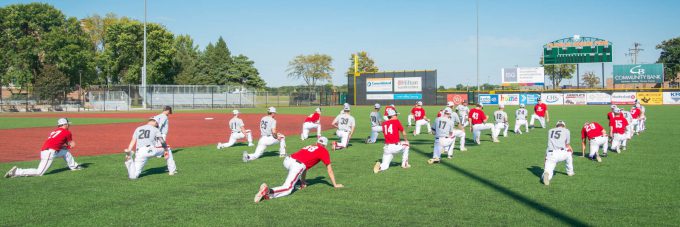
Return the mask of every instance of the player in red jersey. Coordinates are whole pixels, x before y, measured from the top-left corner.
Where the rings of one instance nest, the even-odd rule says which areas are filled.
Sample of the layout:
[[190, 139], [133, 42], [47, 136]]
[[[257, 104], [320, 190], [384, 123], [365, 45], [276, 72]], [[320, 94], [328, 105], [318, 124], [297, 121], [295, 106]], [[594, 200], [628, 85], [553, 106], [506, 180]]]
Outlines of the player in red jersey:
[[619, 154], [621, 151], [621, 146], [624, 140], [628, 139], [626, 129], [629, 123], [626, 119], [621, 113], [620, 109], [616, 108], [614, 111], [614, 117], [610, 121], [609, 125], [611, 134], [609, 135], [612, 140], [611, 149]]
[[496, 133], [496, 129], [492, 123], [487, 123], [488, 116], [484, 114], [483, 108], [483, 104], [478, 103], [475, 108], [471, 109], [468, 115], [468, 122], [470, 122], [470, 131], [473, 132], [473, 140], [478, 144], [482, 144], [480, 139], [481, 135], [481, 131], [489, 129], [492, 131], [492, 142], [499, 142], [497, 138], [493, 137]]
[[[382, 124], [385, 141], [385, 145], [383, 148], [383, 155], [382, 162], [376, 162], [373, 168], [374, 173], [387, 170], [395, 154], [403, 152], [402, 159], [401, 168], [409, 168], [411, 167], [408, 161], [409, 144], [406, 138], [406, 133], [402, 125], [397, 118], [397, 113], [393, 110], [389, 110], [388, 115], [390, 118]], [[400, 141], [400, 132], [404, 137], [404, 141]]]
[[415, 118], [414, 111], [418, 106], [417, 101], [412, 108], [411, 111], [407, 117], [407, 126], [410, 127], [412, 126], [412, 123], [416, 121]]
[[396, 108], [394, 104], [392, 104], [390, 105], [385, 107], [383, 118], [385, 121], [389, 120], [388, 111], [389, 110], [391, 110], [389, 109], [393, 110], [396, 114], [397, 112]]
[[429, 134], [433, 133], [432, 132], [431, 126], [429, 122], [430, 121], [426, 116], [425, 108], [424, 110], [422, 107], [423, 102], [419, 101], [418, 101], [415, 106], [411, 111], [411, 116], [412, 114], [415, 120], [415, 129], [413, 133], [414, 135], [415, 136], [420, 134], [421, 128], [422, 126], [426, 126]]
[[321, 137], [321, 131], [320, 116], [321, 110], [320, 108], [316, 108], [314, 113], [305, 118], [304, 122], [302, 127], [301, 140], [303, 140], [307, 139], [309, 135], [309, 131], [316, 128], [317, 132], [317, 137]]
[[608, 114], [607, 112], [607, 118], [610, 122], [614, 116], [614, 113], [615, 111], [618, 107], [616, 105], [612, 105], [610, 106], [611, 110]]
[[633, 130], [637, 136], [642, 130], [642, 124], [641, 124], [643, 117], [643, 112], [639, 104], [636, 104], [632, 107], [630, 112], [633, 119], [632, 126]]
[[15, 177], [19, 177], [42, 176], [51, 165], [54, 158], [63, 157], [69, 169], [73, 171], [82, 169], [74, 159], [69, 150], [75, 146], [75, 142], [73, 141], [71, 132], [69, 130], [70, 122], [65, 118], [60, 118], [58, 121], [58, 128], [51, 132], [41, 149], [42, 150], [40, 154], [41, 160], [37, 169], [21, 169], [16, 166], [12, 167], [5, 175], [6, 178]]
[[282, 185], [271, 189], [264, 183], [261, 185], [259, 190], [254, 199], [255, 204], [263, 199], [267, 200], [269, 199], [282, 197], [291, 194], [294, 189], [295, 184], [300, 180], [300, 189], [305, 188], [307, 184], [306, 179], [306, 175], [307, 171], [320, 162], [326, 165], [328, 174], [332, 184], [336, 188], [342, 188], [343, 184], [337, 184], [331, 164], [330, 156], [327, 149], [325, 147], [328, 143], [328, 139], [325, 137], [319, 137], [316, 144], [307, 146], [301, 149], [297, 152], [285, 158], [283, 164], [286, 169], [288, 169], [288, 174], [286, 179]]
[[586, 121], [583, 127], [581, 132], [582, 146], [582, 156], [586, 157], [585, 156], [586, 142], [589, 141], [590, 145], [590, 152], [588, 157], [592, 160], [596, 160], [601, 163], [601, 159], [598, 152], [601, 146], [603, 150], [603, 156], [606, 157], [607, 153], [608, 142], [607, 137], [607, 132], [599, 123], [595, 122], [590, 122]]
[[534, 107], [534, 114], [532, 114], [529, 126], [533, 128], [534, 128], [534, 124], [535, 120], [539, 120], [539, 124], [540, 123], [542, 128], [546, 127], [545, 122], [550, 122], [549, 119], [549, 115], [548, 111], [547, 106], [544, 102], [543, 103], [540, 97], [538, 100], [538, 105], [537, 103]]

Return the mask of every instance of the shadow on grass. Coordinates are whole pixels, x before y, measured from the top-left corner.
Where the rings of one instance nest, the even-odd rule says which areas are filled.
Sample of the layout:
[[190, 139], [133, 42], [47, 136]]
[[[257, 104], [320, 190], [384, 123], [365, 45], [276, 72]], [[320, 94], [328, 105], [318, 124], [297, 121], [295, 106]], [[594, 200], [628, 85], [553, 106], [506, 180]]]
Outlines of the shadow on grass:
[[[447, 167], [453, 171], [461, 174], [501, 193], [539, 212], [557, 219], [562, 222], [574, 226], [588, 226], [588, 224], [566, 214], [562, 213], [555, 209], [542, 204], [507, 188], [484, 178], [471, 172], [456, 166], [450, 162], [442, 162], [440, 165]], [[410, 151], [414, 151], [428, 158], [431, 153], [426, 153], [421, 150], [411, 146]]]
[[168, 168], [167, 166], [164, 166], [160, 167], [156, 167], [147, 169], [142, 172], [139, 176], [140, 178], [146, 176], [157, 174], [161, 174], [168, 173]]
[[[50, 174], [54, 174], [71, 170], [67, 167], [62, 168], [53, 170], [48, 173], [46, 173], [46, 175]], [[78, 165], [84, 169], [90, 168], [88, 167], [91, 165], [93, 165], [93, 163], [83, 163]]]
[[[536, 176], [540, 178], [544, 172], [544, 169], [538, 166], [533, 166], [529, 168], [526, 169]], [[558, 174], [567, 175], [567, 173], [558, 171], [554, 171], [554, 173]]]
[[180, 153], [178, 152], [185, 150], [182, 148], [173, 149], [171, 148], [173, 154], [175, 154]]
[[326, 181], [324, 176], [318, 176], [312, 179], [307, 179], [307, 186], [311, 186], [317, 184], [323, 184], [327, 185], [331, 187], [333, 187], [333, 185], [327, 181]]

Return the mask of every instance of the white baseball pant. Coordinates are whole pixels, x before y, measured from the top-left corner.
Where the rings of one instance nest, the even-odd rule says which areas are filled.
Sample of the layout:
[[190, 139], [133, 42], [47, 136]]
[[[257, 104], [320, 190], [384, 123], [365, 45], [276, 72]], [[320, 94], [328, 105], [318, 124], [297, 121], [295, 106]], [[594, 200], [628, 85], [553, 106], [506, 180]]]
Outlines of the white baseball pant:
[[63, 149], [56, 151], [52, 149], [41, 151], [40, 156], [41, 156], [41, 160], [39, 164], [38, 168], [34, 169], [33, 168], [29, 169], [23, 169], [17, 168], [14, 176], [19, 177], [42, 176], [47, 170], [51, 165], [54, 158], [63, 157], [69, 169], [74, 169], [79, 165], [75, 161], [73, 157], [68, 149]]
[[516, 119], [515, 123], [514, 132], [518, 134], [522, 134], [520, 127], [523, 125], [525, 129], [525, 132], [529, 132], [528, 128], [528, 124], [526, 119]]
[[310, 122], [304, 122], [302, 128], [301, 139], [303, 140], [307, 139], [309, 135], [309, 131], [316, 128], [317, 133], [317, 137], [320, 137], [321, 135], [321, 125], [316, 123]]
[[415, 119], [414, 115], [410, 114], [407, 116], [408, 127], [409, 126], [411, 126], [413, 121], [415, 121]]
[[560, 162], [565, 161], [566, 168], [567, 174], [572, 175], [574, 174], [572, 153], [565, 150], [553, 150], [552, 152], [548, 151], [546, 155], [544, 167], [544, 173], [548, 173], [548, 180], [551, 180], [554, 174], [554, 170], [556, 166], [556, 164]]
[[532, 114], [531, 119], [529, 125], [534, 126], [535, 119], [536, 120], [538, 120], [541, 125], [542, 129], [543, 128], [547, 127], [545, 125], [545, 118], [543, 117], [541, 117], [535, 114]]
[[424, 125], [427, 127], [428, 133], [431, 133], [431, 126], [429, 122], [430, 121], [424, 120], [426, 119], [422, 119], [415, 122], [415, 126], [414, 135], [416, 135], [420, 134], [421, 130], [421, 126], [425, 126]]
[[642, 131], [646, 130], [646, 117], [641, 117], [640, 120], [639, 125], [640, 123], [640, 131]]
[[[125, 161], [125, 165], [127, 169], [129, 179], [137, 179], [141, 173], [148, 159], [155, 157], [160, 158], [164, 158], [164, 149], [161, 147], [145, 147], [138, 149], [135, 153], [134, 160], [132, 159]], [[177, 168], [171, 150], [168, 150], [168, 157], [166, 157], [166, 161], [169, 173], [174, 173]]]
[[633, 119], [632, 124], [631, 124], [633, 128], [635, 133], [637, 133], [641, 132], [641, 130], [640, 119]]
[[378, 135], [382, 132], [382, 127], [380, 126], [375, 126], [371, 127], [371, 132], [370, 137], [368, 142], [371, 143], [375, 143], [377, 140]]
[[627, 139], [623, 140], [622, 146], [625, 147], [627, 146], [627, 141], [631, 139], [632, 139], [634, 133], [633, 130], [632, 124], [629, 124], [626, 128], [626, 138]]
[[306, 168], [307, 167], [303, 164], [290, 157], [286, 157], [283, 162], [284, 167], [288, 170], [288, 174], [284, 183], [280, 186], [272, 188], [272, 193], [270, 194], [270, 198], [277, 198], [285, 196], [291, 194], [295, 187], [295, 185], [300, 179]]
[[473, 138], [475, 141], [479, 141], [480, 140], [481, 132], [482, 130], [486, 130], [489, 129], [492, 131], [492, 137], [493, 139], [497, 138], [493, 136], [494, 135], [496, 135], [496, 129], [492, 123], [483, 123], [481, 124], [477, 124], [472, 126], [473, 130]]
[[469, 125], [468, 118], [467, 118], [468, 116], [467, 115], [463, 116], [461, 115], [460, 117], [460, 121], [462, 126], [465, 127]]
[[607, 153], [608, 145], [608, 138], [605, 136], [601, 136], [591, 139], [589, 143], [590, 145], [590, 150], [589, 157], [591, 158], [595, 158], [595, 154], [598, 153], [600, 147], [602, 147], [604, 155], [605, 154]]
[[285, 146], [286, 148], [285, 137], [283, 136], [282, 135], [280, 139], [276, 139], [274, 136], [271, 135], [267, 136], [262, 136], [258, 142], [254, 153], [252, 154], [248, 154], [248, 161], [254, 160], [262, 156], [262, 155], [267, 147], [268, 146], [272, 145], [279, 144], [279, 154], [281, 155], [285, 155], [286, 153]]
[[248, 140], [249, 145], [252, 144], [252, 134], [250, 130], [246, 130], [245, 134], [242, 132], [232, 132], [227, 143], [221, 144], [221, 146], [219, 147], [226, 148], [233, 146], [238, 140], [248, 137], [247, 138], [247, 142]]
[[383, 171], [388, 169], [393, 158], [395, 154], [403, 152], [401, 166], [404, 167], [408, 165], [408, 157], [409, 147], [408, 143], [400, 142], [396, 144], [386, 144], [383, 148], [384, 151], [382, 161], [380, 165], [380, 170]]
[[348, 146], [349, 138], [349, 132], [344, 130], [336, 130], [336, 134], [339, 138], [339, 142], [337, 143], [337, 147], [340, 148], [344, 148]]
[[493, 135], [494, 138], [498, 138], [499, 134], [500, 136], [501, 131], [503, 132], [503, 136], [506, 137], [507, 137], [507, 133], [509, 126], [507, 123], [497, 123], [494, 125], [495, 129], [495, 135]]
[[627, 135], [625, 134], [613, 133], [612, 141], [611, 145], [611, 149], [614, 150], [618, 150], [626, 140], [627, 139]]

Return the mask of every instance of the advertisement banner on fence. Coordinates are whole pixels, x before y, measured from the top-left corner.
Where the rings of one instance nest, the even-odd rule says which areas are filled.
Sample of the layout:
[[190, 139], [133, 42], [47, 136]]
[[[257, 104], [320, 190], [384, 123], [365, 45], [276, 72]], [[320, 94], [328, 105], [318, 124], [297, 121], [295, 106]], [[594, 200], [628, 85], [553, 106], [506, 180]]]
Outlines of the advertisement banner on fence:
[[661, 92], [637, 92], [637, 97], [641, 104], [644, 105], [659, 105], [663, 104], [663, 93]]
[[502, 68], [501, 71], [502, 78], [501, 78], [503, 86], [507, 86], [511, 84], [519, 84], [523, 86], [543, 85], [545, 80], [544, 71], [544, 67], [524, 67], [520, 68]]
[[541, 96], [542, 101], [547, 105], [563, 105], [564, 103], [564, 95], [561, 93], [542, 93]]
[[586, 97], [586, 93], [565, 93], [564, 96], [564, 104], [567, 105], [586, 105], [587, 103]]
[[522, 93], [524, 94], [519, 94], [520, 102], [520, 104], [530, 105], [534, 105], [538, 103], [538, 99], [542, 96], [541, 95], [537, 93]]
[[422, 90], [422, 82], [421, 77], [401, 77], [397, 78], [394, 78], [394, 91], [397, 92], [421, 92]]
[[636, 92], [614, 92], [611, 96], [611, 104], [622, 105], [630, 105], [634, 104], [635, 101], [637, 96]]
[[394, 94], [394, 100], [421, 100], [422, 98], [422, 94], [418, 93], [405, 93], [403, 94]]
[[663, 104], [666, 105], [680, 105], [680, 92], [663, 92]]
[[484, 105], [494, 105], [498, 104], [498, 95], [493, 94], [480, 94], [479, 97], [479, 103], [483, 104]]
[[447, 102], [452, 101], [450, 102], [454, 102], [455, 105], [459, 105], [460, 104], [464, 101], [467, 101], [468, 99], [468, 94], [447, 94]]
[[392, 92], [392, 87], [393, 83], [392, 78], [367, 78], [366, 81], [366, 92]]
[[501, 94], [500, 97], [499, 104], [508, 105], [519, 105], [519, 94]]
[[366, 97], [367, 100], [393, 100], [394, 98], [394, 94], [367, 94]]
[[611, 95], [610, 95], [606, 93], [597, 92], [595, 93], [587, 93], [586, 96], [586, 101], [588, 105], [607, 105], [611, 104]]

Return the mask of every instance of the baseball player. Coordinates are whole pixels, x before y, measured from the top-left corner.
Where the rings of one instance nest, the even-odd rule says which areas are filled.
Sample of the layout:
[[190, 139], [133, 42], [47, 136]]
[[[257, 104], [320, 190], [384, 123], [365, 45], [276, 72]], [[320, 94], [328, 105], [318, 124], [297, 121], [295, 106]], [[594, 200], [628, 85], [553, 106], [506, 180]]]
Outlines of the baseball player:
[[616, 109], [618, 109], [617, 105], [611, 105], [610, 107], [611, 111], [607, 113], [607, 118], [610, 122], [611, 121], [613, 117], [614, 118], [615, 113], [614, 113]]
[[[451, 110], [452, 116], [454, 115], [458, 117], [458, 113], [457, 115], [456, 112], [453, 112], [454, 102], [450, 101], [448, 101], [446, 106], [441, 110], [437, 113], [437, 118], [441, 117], [444, 113], [444, 110], [448, 109]], [[459, 122], [460, 122], [460, 117], [458, 118]]]
[[382, 119], [379, 112], [381, 107], [377, 102], [374, 106], [374, 110], [370, 113], [371, 129], [371, 133], [370, 135], [367, 139], [366, 143], [376, 143], [379, 131], [380, 132], [382, 132]]
[[433, 151], [433, 155], [432, 159], [428, 160], [428, 164], [440, 163], [441, 151], [447, 151], [448, 157], [450, 160], [452, 157], [456, 138], [460, 138], [460, 150], [465, 152], [465, 136], [464, 127], [460, 124], [458, 116], [452, 116], [453, 112], [449, 109], [445, 109], [443, 112], [444, 114], [435, 120], [435, 139]]
[[153, 117], [156, 121], [158, 124], [158, 129], [161, 131], [163, 139], [167, 142], [167, 138], [169, 126], [169, 122], [168, 117], [172, 112], [172, 107], [168, 106], [165, 106], [162, 112], [159, 114]]
[[574, 176], [574, 172], [572, 154], [573, 150], [570, 144], [570, 131], [565, 126], [565, 122], [560, 120], [556, 123], [556, 127], [548, 131], [548, 142], [543, 173], [541, 178], [544, 185], [549, 185], [554, 174], [554, 170], [557, 163], [565, 161], [567, 176]]
[[345, 148], [349, 145], [349, 141], [353, 134], [355, 127], [355, 121], [354, 117], [350, 115], [350, 110], [349, 106], [343, 107], [343, 113], [339, 115], [333, 120], [332, 125], [337, 128], [336, 134], [339, 138], [339, 142], [333, 140], [332, 147], [333, 151]]
[[630, 112], [633, 119], [632, 125], [635, 135], [639, 135], [639, 133], [641, 130], [641, 121], [642, 111], [639, 107], [638, 109], [638, 105], [634, 105], [631, 109], [631, 111]]
[[70, 151], [76, 144], [72, 137], [72, 133], [69, 131], [70, 123], [67, 118], [60, 118], [57, 122], [57, 129], [51, 132], [41, 148], [40, 155], [41, 159], [37, 169], [21, 169], [14, 165], [4, 176], [5, 178], [42, 176], [47, 171], [55, 158], [63, 157], [69, 169], [73, 171], [80, 170], [82, 169], [75, 160]]
[[175, 175], [177, 171], [176, 165], [171, 151], [166, 144], [162, 134], [154, 117], [151, 117], [145, 125], [136, 128], [128, 147], [124, 151], [126, 155], [124, 163], [127, 169], [129, 179], [137, 179], [142, 171], [143, 168], [149, 158], [156, 157], [160, 158], [161, 157], [165, 158], [168, 167], [169, 175]]
[[538, 120], [541, 125], [542, 128], [545, 128], [545, 123], [550, 121], [549, 120], [549, 115], [548, 111], [547, 106], [542, 100], [540, 97], [538, 100], [538, 105], [537, 103], [534, 107], [534, 114], [532, 114], [529, 126], [533, 128], [535, 127], [534, 124], [535, 120]]
[[496, 134], [492, 137], [498, 138], [499, 135], [502, 130], [504, 135], [502, 136], [507, 137], [508, 128], [509, 128], [507, 113], [504, 110], [504, 106], [503, 104], [499, 104], [499, 108], [498, 110], [494, 112], [495, 124], [494, 126], [496, 130], [495, 131]]
[[426, 117], [426, 113], [424, 109], [422, 107], [422, 102], [418, 100], [415, 107], [411, 110], [411, 114], [414, 116], [415, 122], [415, 129], [413, 133], [414, 135], [415, 136], [420, 134], [421, 128], [424, 125], [426, 125], [429, 134], [433, 133], [431, 132], [431, 126], [429, 122], [430, 120]]
[[611, 147], [610, 149], [617, 153], [621, 153], [621, 147], [623, 143], [627, 138], [626, 128], [627, 128], [629, 123], [621, 113], [621, 110], [617, 108], [614, 111], [615, 115], [610, 121], [609, 125], [611, 134], [609, 135], [612, 140]]
[[634, 104], [639, 110], [640, 108], [640, 120], [639, 124], [640, 132], [646, 130], [646, 111], [645, 107], [640, 104], [639, 100], [636, 99]]
[[527, 133], [529, 132], [527, 120], [527, 116], [528, 112], [525, 107], [525, 104], [520, 104], [519, 106], [520, 108], [516, 110], [515, 114], [516, 118], [515, 124], [514, 131], [517, 134], [522, 134], [520, 127], [523, 125], [525, 129], [526, 134]]
[[247, 138], [248, 144], [249, 147], [253, 146], [252, 139], [252, 135], [251, 130], [244, 128], [243, 120], [239, 118], [239, 110], [233, 110], [232, 112], [234, 116], [232, 118], [229, 122], [229, 127], [231, 130], [231, 134], [227, 143], [217, 143], [217, 149], [226, 148], [233, 146], [239, 139]]
[[[411, 167], [408, 161], [409, 143], [406, 137], [406, 133], [402, 125], [398, 119], [396, 111], [391, 108], [388, 112], [389, 120], [385, 121], [382, 125], [383, 133], [385, 140], [385, 145], [383, 148], [383, 153], [382, 162], [376, 162], [373, 168], [373, 172], [376, 173], [387, 170], [395, 154], [403, 152], [402, 157], [401, 168], [409, 168]], [[404, 136], [404, 140], [402, 142], [400, 139], [400, 134]]]
[[603, 151], [603, 156], [606, 157], [608, 144], [607, 135], [606, 131], [599, 123], [595, 122], [590, 122], [586, 121], [583, 127], [581, 132], [582, 146], [582, 154], [585, 158], [585, 151], [586, 141], [590, 142], [590, 151], [588, 157], [592, 160], [597, 160], [597, 162], [602, 162], [598, 152], [601, 146]]
[[304, 122], [302, 127], [301, 140], [304, 140], [308, 138], [309, 132], [312, 128], [317, 130], [317, 137], [321, 137], [321, 129], [320, 118], [321, 110], [320, 108], [316, 108], [314, 113], [305, 118]]
[[276, 112], [276, 108], [270, 106], [267, 111], [267, 116], [262, 117], [260, 124], [261, 136], [259, 140], [254, 153], [249, 155], [246, 150], [243, 153], [243, 161], [246, 162], [254, 160], [260, 157], [268, 146], [276, 144], [279, 144], [279, 157], [285, 157], [286, 153], [286, 149], [285, 136], [277, 131], [276, 121], [275, 118]]
[[633, 122], [632, 114], [628, 111], [624, 109], [621, 108], [621, 113], [623, 116], [628, 122], [629, 123], [626, 128], [626, 138], [627, 139], [623, 140], [622, 146], [622, 150], [624, 150], [625, 152], [627, 145], [627, 141], [631, 140], [634, 133], [633, 130], [632, 122]]
[[335, 178], [331, 163], [329, 152], [325, 147], [328, 143], [328, 139], [324, 137], [319, 137], [316, 144], [307, 146], [301, 149], [297, 152], [285, 158], [283, 162], [284, 167], [288, 170], [288, 174], [284, 182], [281, 186], [270, 189], [265, 182], [260, 187], [260, 188], [254, 199], [255, 204], [263, 200], [267, 200], [282, 197], [291, 194], [294, 189], [295, 184], [299, 181], [301, 190], [307, 186], [306, 177], [307, 171], [320, 162], [326, 165], [327, 171], [333, 187], [338, 188], [342, 188], [343, 184], [337, 184]]
[[466, 100], [462, 100], [464, 101], [456, 107], [456, 110], [464, 127], [469, 125], [468, 118], [468, 117], [470, 110], [468, 106], [468, 104]]
[[383, 118], [384, 121], [390, 120], [389, 119], [388, 113], [389, 109], [395, 110], [393, 111], [397, 113], [398, 116], [398, 113], [394, 104], [390, 104], [390, 105], [385, 107]]
[[492, 133], [492, 142], [499, 142], [497, 138], [493, 135], [496, 135], [496, 129], [492, 123], [486, 123], [488, 118], [483, 111], [483, 104], [477, 103], [476, 107], [471, 110], [470, 111], [468, 116], [470, 124], [470, 131], [473, 132], [473, 139], [477, 144], [481, 144], [480, 138], [482, 129], [483, 130], [491, 129]]
[[416, 102], [412, 108], [411, 112], [407, 117], [408, 128], [412, 126], [412, 122], [415, 122], [416, 121], [415, 116], [413, 112], [413, 111], [417, 106], [418, 108], [418, 102]]

